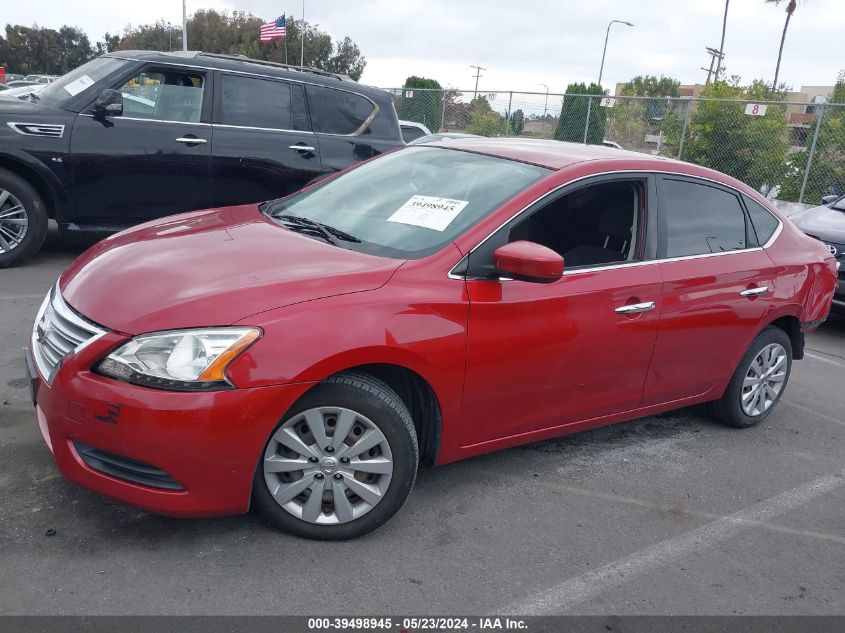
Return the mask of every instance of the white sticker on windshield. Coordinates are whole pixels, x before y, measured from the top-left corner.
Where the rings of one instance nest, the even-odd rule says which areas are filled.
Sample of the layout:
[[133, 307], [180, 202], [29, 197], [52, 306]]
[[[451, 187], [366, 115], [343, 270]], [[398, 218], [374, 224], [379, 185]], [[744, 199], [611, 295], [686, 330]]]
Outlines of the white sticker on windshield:
[[84, 75], [64, 86], [64, 89], [73, 97], [95, 83], [93, 79], [86, 75]]
[[387, 221], [412, 225], [443, 232], [447, 227], [470, 202], [466, 201], [432, 196], [414, 195], [387, 219]]

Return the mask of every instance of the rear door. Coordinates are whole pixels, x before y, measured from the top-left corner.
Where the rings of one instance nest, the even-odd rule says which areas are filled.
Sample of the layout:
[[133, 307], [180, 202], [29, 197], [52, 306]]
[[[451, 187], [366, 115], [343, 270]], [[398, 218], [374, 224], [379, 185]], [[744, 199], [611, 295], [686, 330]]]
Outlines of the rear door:
[[208, 207], [210, 202], [211, 98], [210, 73], [202, 70], [169, 66], [148, 66], [111, 86], [123, 94], [123, 112], [121, 116], [95, 117], [91, 105], [78, 116], [74, 124], [70, 148], [74, 184], [72, 194], [79, 217], [71, 220], [80, 224], [127, 225], [174, 213]]
[[271, 78], [221, 72], [218, 76], [213, 119], [212, 170], [214, 184], [213, 191], [214, 206], [224, 206], [262, 201], [287, 195], [302, 188], [321, 173], [320, 147], [315, 134], [311, 131], [302, 84]]
[[774, 288], [775, 266], [759, 244], [738, 193], [710, 181], [677, 176], [665, 176], [660, 179], [658, 251], [663, 279], [662, 308], [659, 333], [644, 392], [644, 406], [699, 396], [710, 391], [729, 377], [755, 334], [770, 304]]

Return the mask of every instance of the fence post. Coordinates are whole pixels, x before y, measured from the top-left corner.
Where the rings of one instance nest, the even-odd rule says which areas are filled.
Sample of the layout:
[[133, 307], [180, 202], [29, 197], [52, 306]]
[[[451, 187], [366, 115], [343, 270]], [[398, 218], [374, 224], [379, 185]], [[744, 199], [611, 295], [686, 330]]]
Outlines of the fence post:
[[507, 111], [506, 126], [506, 135], [510, 137], [512, 129], [511, 126], [511, 122], [512, 110], [511, 112], [513, 92], [511, 91], [509, 94], [509, 99]]
[[817, 145], [818, 138], [823, 117], [825, 113], [826, 108], [823, 104], [819, 106], [819, 112], [817, 118], [816, 126], [813, 137], [810, 150], [799, 196], [798, 202], [803, 203], [805, 193], [809, 175], [812, 165]]
[[587, 142], [590, 121], [592, 102], [592, 94], [588, 98], [588, 105], [585, 125], [583, 142], [586, 146]]
[[440, 129], [435, 132], [439, 132], [446, 129], [446, 121], [445, 117], [446, 107], [446, 99], [447, 91], [445, 88], [442, 92], [442, 99], [441, 120], [441, 124]]
[[692, 104], [692, 99], [689, 99], [686, 105], [684, 119], [681, 136], [679, 144], [679, 149], [677, 157], [680, 161], [681, 158], [689, 121]]

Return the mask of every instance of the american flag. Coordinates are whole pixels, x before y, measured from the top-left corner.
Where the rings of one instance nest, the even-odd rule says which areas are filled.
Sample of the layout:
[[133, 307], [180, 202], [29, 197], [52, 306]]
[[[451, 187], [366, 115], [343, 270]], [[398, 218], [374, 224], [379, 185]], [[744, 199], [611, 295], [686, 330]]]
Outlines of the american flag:
[[266, 42], [278, 38], [286, 38], [285, 16], [283, 15], [273, 21], [262, 24], [260, 32], [260, 42]]

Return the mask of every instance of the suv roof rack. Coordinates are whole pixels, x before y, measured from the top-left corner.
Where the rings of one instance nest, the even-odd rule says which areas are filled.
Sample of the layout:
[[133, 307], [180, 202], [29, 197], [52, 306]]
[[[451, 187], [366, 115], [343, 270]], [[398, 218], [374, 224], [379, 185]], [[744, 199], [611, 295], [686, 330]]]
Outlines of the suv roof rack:
[[301, 72], [305, 72], [349, 82], [355, 82], [349, 76], [322, 70], [317, 68], [286, 64], [277, 62], [255, 59], [242, 54], [234, 54], [208, 53], [202, 52], [197, 54], [199, 56], [248, 62], [257, 64]]

